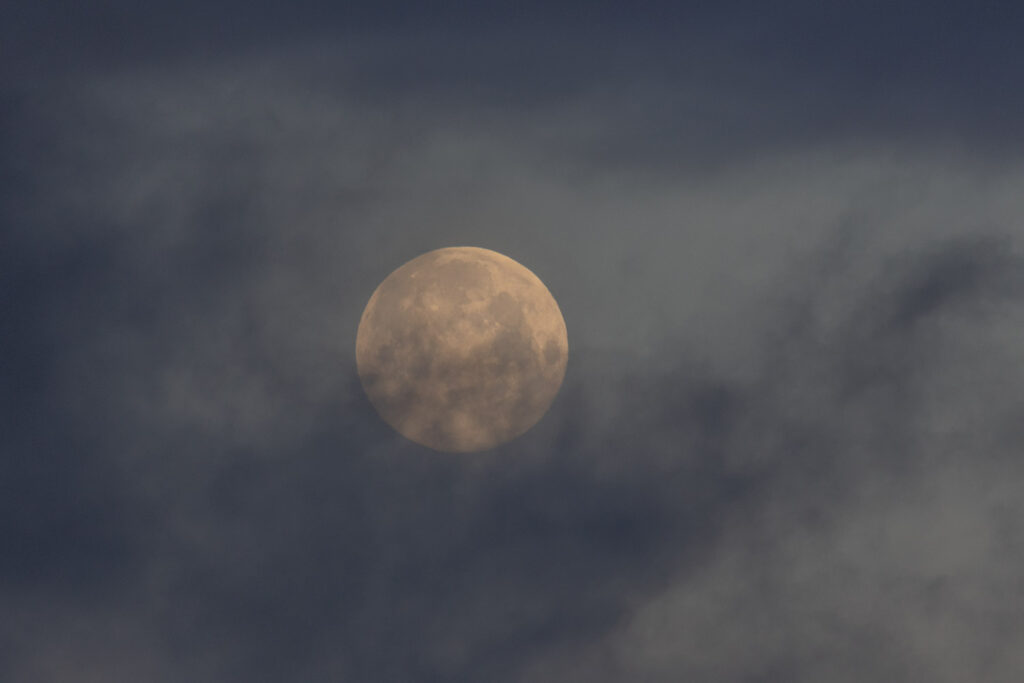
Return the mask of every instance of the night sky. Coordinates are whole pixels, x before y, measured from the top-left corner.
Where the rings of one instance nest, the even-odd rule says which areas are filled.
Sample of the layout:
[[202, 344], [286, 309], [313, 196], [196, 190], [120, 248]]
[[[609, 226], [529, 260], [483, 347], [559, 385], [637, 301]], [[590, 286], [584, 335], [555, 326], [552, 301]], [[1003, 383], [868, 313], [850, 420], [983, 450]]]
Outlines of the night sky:
[[[0, 3], [0, 681], [15, 683], [865, 683], [1020, 683], [1024, 666], [1024, 8], [1020, 2], [584, 2], [448, 3], [299, 0], [293, 3], [10, 1]], [[373, 289], [395, 268], [429, 249], [463, 245], [495, 249], [533, 270], [560, 303], [571, 346], [566, 380], [547, 415], [526, 435], [484, 454], [440, 454], [403, 439], [378, 417], [357, 380], [354, 349], [358, 319]]]

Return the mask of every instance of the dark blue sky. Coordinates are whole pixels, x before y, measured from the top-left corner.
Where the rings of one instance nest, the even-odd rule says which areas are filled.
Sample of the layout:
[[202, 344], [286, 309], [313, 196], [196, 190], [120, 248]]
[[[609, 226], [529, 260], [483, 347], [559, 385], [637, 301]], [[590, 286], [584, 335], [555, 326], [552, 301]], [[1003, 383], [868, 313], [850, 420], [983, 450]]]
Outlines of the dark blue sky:
[[[279, 681], [710, 682], [1017, 681], [1024, 666], [1024, 466], [1019, 455], [1024, 396], [1022, 287], [1024, 11], [1018, 3], [644, 3], [512, 3], [428, 8], [421, 3], [149, 4], [115, 2], [7, 4], [0, 8], [0, 673], [3, 681]], [[354, 375], [354, 338], [360, 312], [376, 285], [396, 267], [426, 250], [461, 244], [497, 249], [534, 270], [557, 298], [569, 328], [570, 362], [563, 390], [536, 429], [492, 453], [443, 456], [401, 439], [374, 414]]]

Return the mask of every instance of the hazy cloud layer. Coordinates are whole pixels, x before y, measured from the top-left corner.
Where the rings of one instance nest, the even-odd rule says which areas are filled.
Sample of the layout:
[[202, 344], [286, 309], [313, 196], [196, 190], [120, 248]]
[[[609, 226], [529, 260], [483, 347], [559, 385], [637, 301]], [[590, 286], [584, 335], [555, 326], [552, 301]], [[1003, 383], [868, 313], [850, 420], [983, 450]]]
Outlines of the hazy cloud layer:
[[[975, 19], [976, 42], [953, 31], [953, 18], [924, 14], [916, 53], [904, 19], [879, 34], [869, 61], [848, 35], [874, 34], [871, 13], [759, 25], [702, 13], [675, 51], [670, 29], [636, 18], [613, 30], [617, 11], [599, 5], [585, 30], [520, 26], [461, 32], [447, 44], [436, 23], [420, 18], [399, 29], [368, 11], [337, 41], [298, 21], [275, 30], [266, 17], [205, 53], [180, 47], [208, 35], [198, 30], [104, 58], [99, 32], [65, 26], [51, 35], [81, 37], [88, 59], [70, 71], [19, 43], [8, 49], [22, 61], [2, 72], [14, 94], [3, 103], [0, 391], [0, 675], [21, 681], [1015, 681], [1024, 665], [1021, 415], [1024, 408], [1022, 182], [1018, 94], [1001, 89], [1016, 73], [1006, 41], [1013, 15]], [[526, 436], [492, 453], [440, 456], [400, 439], [372, 411], [354, 375], [355, 325], [372, 290], [392, 269], [428, 249], [461, 244], [495, 248], [532, 268], [560, 302], [571, 336], [567, 379], [549, 414]], [[944, 35], [959, 65], [935, 64]], [[23, 21], [54, 26], [42, 9]]]

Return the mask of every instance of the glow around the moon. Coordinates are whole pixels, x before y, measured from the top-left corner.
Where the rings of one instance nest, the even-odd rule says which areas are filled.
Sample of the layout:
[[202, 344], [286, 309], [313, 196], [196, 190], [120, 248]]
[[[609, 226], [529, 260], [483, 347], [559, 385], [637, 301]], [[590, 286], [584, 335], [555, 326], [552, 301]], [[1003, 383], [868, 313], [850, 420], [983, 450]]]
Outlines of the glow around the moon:
[[382, 418], [406, 438], [439, 451], [463, 452], [486, 450], [507, 442], [531, 428], [547, 411], [564, 378], [568, 355], [567, 331], [560, 309], [545, 285], [529, 270], [512, 259], [491, 250], [469, 247], [437, 249], [415, 258], [391, 273], [373, 293], [362, 315], [356, 339], [357, 370], [368, 397]]

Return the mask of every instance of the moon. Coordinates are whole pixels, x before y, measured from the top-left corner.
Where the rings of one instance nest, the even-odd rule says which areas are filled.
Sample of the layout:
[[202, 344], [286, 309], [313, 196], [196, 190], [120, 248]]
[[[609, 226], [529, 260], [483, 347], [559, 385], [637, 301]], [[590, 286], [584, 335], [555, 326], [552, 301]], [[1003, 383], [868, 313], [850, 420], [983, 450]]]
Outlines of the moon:
[[440, 452], [470, 452], [488, 450], [516, 438], [534, 426], [548, 410], [564, 379], [568, 357], [567, 331], [561, 311], [548, 289], [534, 273], [513, 259], [491, 250], [474, 247], [450, 247], [427, 252], [402, 265], [381, 282], [370, 298], [361, 317], [356, 338], [356, 361], [359, 378], [369, 399], [382, 418], [405, 438]]

